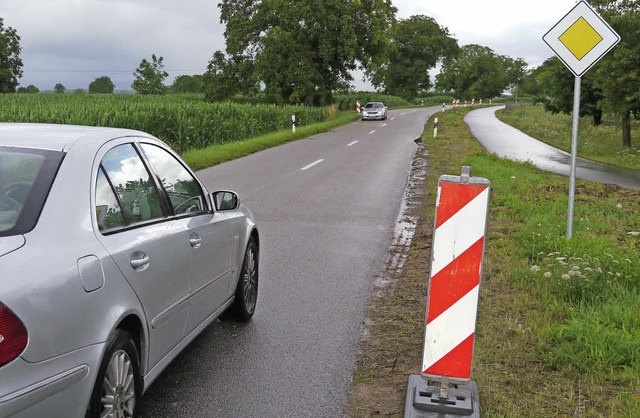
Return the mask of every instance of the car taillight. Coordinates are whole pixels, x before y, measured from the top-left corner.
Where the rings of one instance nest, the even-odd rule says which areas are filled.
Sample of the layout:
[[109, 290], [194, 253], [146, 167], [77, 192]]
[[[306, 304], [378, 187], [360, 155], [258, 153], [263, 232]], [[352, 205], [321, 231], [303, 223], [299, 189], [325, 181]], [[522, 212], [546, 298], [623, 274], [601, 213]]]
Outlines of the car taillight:
[[18, 317], [4, 305], [0, 303], [0, 367], [10, 362], [19, 356], [27, 345], [28, 335], [25, 327]]

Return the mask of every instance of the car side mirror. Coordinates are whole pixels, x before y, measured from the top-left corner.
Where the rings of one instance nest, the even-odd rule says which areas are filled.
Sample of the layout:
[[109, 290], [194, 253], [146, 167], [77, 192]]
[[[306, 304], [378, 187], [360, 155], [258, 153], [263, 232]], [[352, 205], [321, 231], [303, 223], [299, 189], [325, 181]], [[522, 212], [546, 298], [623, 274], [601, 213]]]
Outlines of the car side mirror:
[[239, 207], [239, 199], [238, 195], [234, 192], [230, 191], [217, 191], [212, 194], [213, 200], [216, 211], [223, 211], [234, 210]]

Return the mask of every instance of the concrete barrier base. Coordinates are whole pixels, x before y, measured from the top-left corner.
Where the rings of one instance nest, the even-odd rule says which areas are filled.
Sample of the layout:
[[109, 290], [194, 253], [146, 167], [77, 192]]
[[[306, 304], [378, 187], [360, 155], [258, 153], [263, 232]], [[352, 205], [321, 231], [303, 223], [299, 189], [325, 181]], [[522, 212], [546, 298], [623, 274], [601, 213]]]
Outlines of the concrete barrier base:
[[478, 389], [476, 383], [472, 381], [466, 384], [453, 385], [448, 389], [446, 398], [441, 396], [441, 388], [436, 386], [429, 386], [427, 381], [421, 375], [410, 375], [408, 383], [405, 405], [405, 418], [436, 418], [465, 417], [480, 418], [480, 409]]

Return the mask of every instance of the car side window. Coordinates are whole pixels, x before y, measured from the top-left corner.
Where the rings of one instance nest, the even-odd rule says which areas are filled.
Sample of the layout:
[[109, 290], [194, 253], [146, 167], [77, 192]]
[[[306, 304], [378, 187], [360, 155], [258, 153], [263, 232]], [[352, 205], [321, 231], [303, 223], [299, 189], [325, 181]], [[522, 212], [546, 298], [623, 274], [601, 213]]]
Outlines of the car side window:
[[105, 230], [161, 218], [164, 216], [160, 205], [159, 193], [154, 181], [132, 144], [123, 144], [113, 148], [106, 153], [101, 162], [101, 166], [96, 185], [96, 213], [100, 230]]
[[142, 143], [141, 147], [149, 160], [152, 167], [159, 178], [168, 196], [175, 214], [178, 215], [188, 213], [200, 213], [208, 210], [203, 191], [197, 180], [193, 176], [175, 157], [165, 150], [152, 144]]
[[126, 226], [126, 223], [119, 203], [103, 170], [99, 170], [96, 186], [96, 217], [100, 231], [103, 231]]

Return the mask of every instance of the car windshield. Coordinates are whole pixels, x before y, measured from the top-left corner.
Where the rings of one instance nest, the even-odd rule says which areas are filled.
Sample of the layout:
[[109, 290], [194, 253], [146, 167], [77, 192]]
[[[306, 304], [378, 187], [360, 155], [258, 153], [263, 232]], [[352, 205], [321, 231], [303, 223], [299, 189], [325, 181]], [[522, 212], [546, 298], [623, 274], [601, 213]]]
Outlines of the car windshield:
[[364, 107], [368, 109], [373, 108], [381, 108], [383, 107], [382, 103], [369, 103]]
[[30, 231], [35, 226], [48, 192], [63, 156], [62, 152], [58, 152], [9, 147], [0, 147], [0, 236], [9, 236], [22, 234]]

